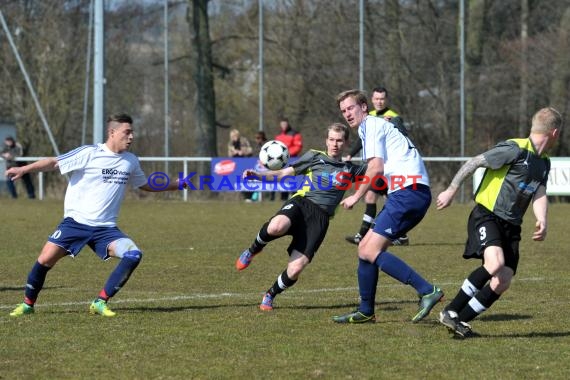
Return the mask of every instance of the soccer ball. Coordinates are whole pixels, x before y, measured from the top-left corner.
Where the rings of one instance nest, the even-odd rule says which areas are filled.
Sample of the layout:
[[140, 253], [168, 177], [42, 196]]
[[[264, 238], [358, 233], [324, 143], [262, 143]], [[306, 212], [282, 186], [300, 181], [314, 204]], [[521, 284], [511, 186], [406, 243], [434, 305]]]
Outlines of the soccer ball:
[[259, 155], [259, 159], [262, 164], [267, 168], [271, 170], [278, 170], [282, 168], [286, 165], [288, 161], [290, 156], [289, 151], [286, 145], [279, 141], [275, 140], [270, 140], [263, 145], [260, 151]]

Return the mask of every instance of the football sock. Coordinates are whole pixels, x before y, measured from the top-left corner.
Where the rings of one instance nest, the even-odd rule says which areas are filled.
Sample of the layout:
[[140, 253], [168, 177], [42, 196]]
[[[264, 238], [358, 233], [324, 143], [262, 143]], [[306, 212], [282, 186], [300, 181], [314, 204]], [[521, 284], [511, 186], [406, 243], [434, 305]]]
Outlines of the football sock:
[[376, 216], [377, 208], [376, 203], [367, 203], [366, 206], [364, 215], [359, 233], [363, 237], [371, 227], [372, 223], [373, 223]]
[[482, 266], [480, 266], [471, 273], [464, 281], [460, 289], [455, 297], [452, 301], [446, 308], [446, 309], [455, 311], [459, 313], [468, 303], [492, 277], [486, 269]]
[[359, 258], [359, 261], [357, 271], [360, 299], [360, 305], [358, 310], [365, 315], [370, 316], [374, 314], [375, 306], [375, 299], [376, 291], [379, 275], [378, 267], [374, 264]]
[[28, 275], [25, 291], [25, 297], [24, 302], [30, 306], [34, 305], [39, 294], [43, 287], [47, 273], [51, 268], [43, 265], [36, 261], [29, 274]]
[[466, 307], [461, 310], [459, 314], [459, 318], [461, 321], [468, 322], [472, 320], [485, 311], [490, 308], [492, 304], [500, 298], [500, 294], [495, 293], [490, 287], [490, 285], [488, 284], [470, 300]]
[[420, 295], [425, 295], [433, 292], [433, 285], [428, 282], [406, 263], [396, 256], [388, 252], [381, 252], [375, 262], [379, 269], [402, 283], [411, 285], [418, 293]]
[[297, 281], [297, 280], [290, 279], [287, 274], [287, 269], [280, 274], [275, 282], [272, 286], [267, 292], [268, 293], [273, 297], [277, 296], [276, 295], [281, 293], [286, 289], [294, 285]]
[[124, 255], [108, 279], [103, 289], [108, 298], [113, 297], [122, 287], [128, 280], [130, 276], [139, 264], [142, 257], [142, 252], [138, 251], [127, 251]]
[[281, 236], [273, 236], [268, 234], [267, 229], [269, 222], [266, 222], [262, 227], [259, 232], [256, 238], [249, 249], [252, 254], [256, 254], [260, 252], [268, 243], [280, 237]]

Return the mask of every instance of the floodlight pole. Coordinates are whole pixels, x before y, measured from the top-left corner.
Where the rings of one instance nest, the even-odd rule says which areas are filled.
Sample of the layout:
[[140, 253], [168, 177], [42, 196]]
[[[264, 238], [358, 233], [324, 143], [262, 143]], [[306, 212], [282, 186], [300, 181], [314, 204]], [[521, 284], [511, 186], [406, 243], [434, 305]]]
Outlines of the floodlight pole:
[[364, 89], [364, 0], [360, 0], [359, 3], [359, 89], [362, 90]]
[[264, 113], [263, 109], [264, 107], [263, 78], [264, 69], [263, 64], [263, 27], [263, 0], [258, 0], [258, 11], [259, 15], [258, 20], [258, 37], [259, 41], [258, 46], [259, 51], [258, 54], [259, 79], [258, 80], [259, 86], [258, 90], [259, 94], [259, 120], [258, 131], [264, 131], [264, 125], [263, 121], [264, 117]]
[[95, 144], [103, 142], [104, 108], [104, 87], [105, 83], [104, 72], [104, 0], [95, 0], [94, 13], [94, 88], [93, 111], [93, 143]]
[[[464, 0], [460, 0], [460, 156], [465, 157], [465, 29], [465, 4]], [[460, 198], [460, 202], [463, 203], [465, 195], [464, 188], [462, 184]]]
[[[169, 83], [168, 79], [169, 75], [168, 58], [169, 53], [168, 36], [168, 0], [164, 0], [164, 153], [165, 157], [169, 157], [169, 88]], [[169, 165], [168, 161], [165, 161], [165, 173], [169, 173]]]
[[86, 138], [87, 120], [87, 114], [89, 95], [90, 81], [89, 77], [91, 68], [90, 66], [91, 62], [92, 40], [93, 26], [93, 0], [90, 0], [89, 11], [88, 39], [87, 43], [86, 60], [86, 69], [85, 84], [84, 93], [83, 116], [81, 144], [81, 145], [85, 145]]

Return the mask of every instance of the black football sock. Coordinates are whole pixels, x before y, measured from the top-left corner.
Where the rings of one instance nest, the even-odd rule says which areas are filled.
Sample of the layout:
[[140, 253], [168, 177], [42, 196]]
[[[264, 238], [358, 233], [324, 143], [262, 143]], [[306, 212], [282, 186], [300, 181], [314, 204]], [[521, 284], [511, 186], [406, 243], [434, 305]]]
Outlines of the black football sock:
[[490, 285], [487, 285], [471, 299], [466, 307], [464, 307], [459, 314], [459, 318], [461, 321], [468, 322], [472, 320], [485, 311], [490, 308], [492, 304], [500, 298], [500, 294], [495, 293], [490, 287]]
[[280, 274], [275, 282], [272, 286], [267, 292], [268, 293], [273, 297], [274, 297], [278, 294], [282, 293], [284, 290], [294, 285], [297, 281], [297, 280], [290, 279], [287, 274], [287, 269]]
[[249, 249], [252, 254], [256, 254], [260, 252], [268, 243], [280, 237], [281, 236], [273, 236], [268, 233], [267, 228], [270, 222], [266, 222], [262, 227], [259, 232]]
[[376, 203], [367, 203], [366, 206], [364, 215], [359, 233], [363, 237], [371, 227], [372, 223], [373, 223], [376, 216], [377, 208]]
[[480, 266], [470, 274], [468, 278], [465, 279], [458, 293], [452, 301], [445, 309], [456, 311], [458, 314], [468, 303], [485, 285], [492, 277], [486, 269], [482, 266]]

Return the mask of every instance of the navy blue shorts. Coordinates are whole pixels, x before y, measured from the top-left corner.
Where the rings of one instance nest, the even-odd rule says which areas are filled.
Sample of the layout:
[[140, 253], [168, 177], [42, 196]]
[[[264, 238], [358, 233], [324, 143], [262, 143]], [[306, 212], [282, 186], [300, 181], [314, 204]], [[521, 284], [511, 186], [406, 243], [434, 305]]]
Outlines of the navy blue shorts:
[[67, 217], [58, 226], [56, 230], [48, 237], [48, 241], [59, 246], [67, 251], [69, 255], [75, 257], [86, 244], [102, 259], [106, 260], [110, 258], [107, 251], [108, 246], [114, 241], [119, 239], [128, 237], [116, 227], [94, 227], [78, 223], [73, 218]]
[[[411, 185], [403, 189], [390, 193], [387, 198], [383, 208], [376, 217], [373, 231], [391, 240], [394, 240], [404, 235], [421, 221], [427, 212], [430, 206], [432, 197], [429, 186], [419, 184]], [[416, 186], [415, 190], [411, 187]]]

